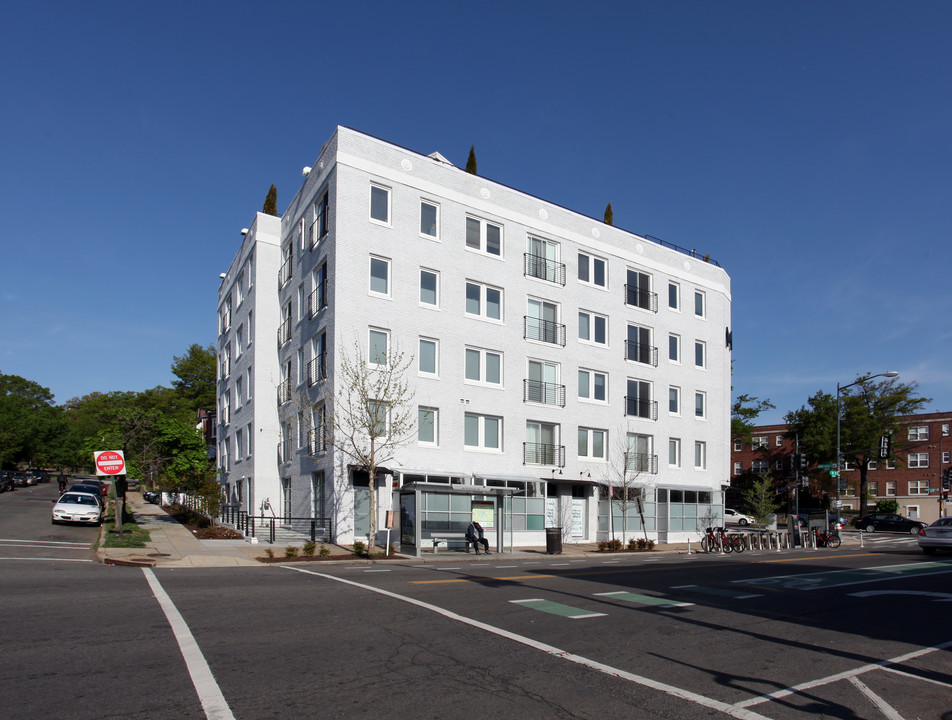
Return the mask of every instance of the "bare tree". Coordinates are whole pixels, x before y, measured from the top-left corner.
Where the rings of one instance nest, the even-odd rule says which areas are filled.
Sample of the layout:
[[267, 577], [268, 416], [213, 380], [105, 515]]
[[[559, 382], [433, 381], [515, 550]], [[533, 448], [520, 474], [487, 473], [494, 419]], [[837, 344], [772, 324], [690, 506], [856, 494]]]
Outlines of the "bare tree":
[[370, 505], [369, 551], [376, 546], [377, 524], [376, 477], [378, 470], [394, 460], [398, 450], [412, 440], [418, 429], [413, 404], [414, 394], [405, 376], [414, 359], [393, 345], [386, 352], [370, 358], [356, 338], [351, 352], [342, 351], [339, 369], [333, 376], [334, 394], [321, 409], [306, 394], [297, 398], [299, 422], [303, 422], [309, 430], [311, 456], [318, 454], [326, 447], [331, 446], [358, 468], [368, 473], [370, 488]]
[[[634, 507], [638, 510], [645, 539], [648, 539], [644, 513], [644, 503], [647, 489], [651, 484], [652, 470], [655, 464], [655, 456], [640, 450], [629, 438], [635, 436], [630, 432], [618, 432], [609, 454], [609, 462], [603, 472], [603, 481], [611, 506], [618, 506], [622, 517], [622, 545], [626, 544], [627, 519], [629, 510]], [[611, 537], [615, 540], [614, 513], [610, 506], [610, 514], [609, 518]]]

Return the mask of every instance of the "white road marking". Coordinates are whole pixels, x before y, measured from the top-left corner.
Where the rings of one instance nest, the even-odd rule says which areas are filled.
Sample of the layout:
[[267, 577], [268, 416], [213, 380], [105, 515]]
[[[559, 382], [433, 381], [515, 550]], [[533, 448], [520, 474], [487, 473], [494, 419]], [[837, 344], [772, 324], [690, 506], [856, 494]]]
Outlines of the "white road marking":
[[234, 720], [234, 717], [198, 645], [181, 615], [150, 568], [142, 568], [145, 576], [172, 629], [206, 716], [210, 720]]
[[610, 676], [616, 677], [723, 713], [740, 720], [770, 720], [758, 713], [686, 690], [625, 671], [567, 651], [551, 645], [467, 617], [426, 602], [347, 579], [292, 566], [283, 566], [287, 569], [324, 578], [336, 582], [353, 586], [419, 607], [434, 612], [447, 618], [519, 643], [561, 659], [587, 667]]
[[855, 677], [850, 677], [849, 682], [855, 686], [862, 693], [879, 709], [888, 720], [904, 720], [899, 713], [881, 698], [877, 695], [867, 686]]
[[70, 558], [53, 558], [31, 557], [0, 557], [0, 560], [9, 560], [32, 561], [46, 561], [69, 562], [82, 562], [89, 563], [94, 562], [90, 559]]

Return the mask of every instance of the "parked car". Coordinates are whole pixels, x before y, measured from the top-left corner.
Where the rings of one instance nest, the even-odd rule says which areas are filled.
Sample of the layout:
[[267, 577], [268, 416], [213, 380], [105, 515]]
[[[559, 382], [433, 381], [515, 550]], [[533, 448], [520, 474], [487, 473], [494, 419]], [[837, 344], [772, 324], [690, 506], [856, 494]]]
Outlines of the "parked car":
[[876, 531], [897, 532], [906, 532], [917, 535], [921, 529], [926, 527], [926, 523], [891, 513], [873, 513], [852, 519], [852, 525], [861, 531], [869, 533]]
[[28, 482], [26, 474], [22, 471], [13, 471], [13, 479], [15, 486], [20, 487], [27, 487], [29, 483]]
[[103, 515], [103, 508], [96, 495], [85, 492], [70, 492], [64, 494], [55, 502], [52, 512], [52, 524], [63, 522], [73, 522], [101, 524]]
[[919, 531], [918, 540], [918, 544], [925, 554], [930, 555], [934, 554], [938, 549], [947, 550], [952, 550], [952, 517], [945, 517], [939, 519], [928, 526]]
[[93, 485], [99, 488], [100, 494], [104, 496], [108, 496], [109, 485], [105, 482], [101, 480], [95, 479], [84, 478], [80, 484], [87, 485]]
[[15, 488], [12, 472], [8, 471], [0, 471], [0, 493], [10, 490], [14, 490]]
[[160, 493], [156, 491], [144, 491], [142, 494], [143, 499], [147, 502], [157, 504], [160, 502]]
[[754, 523], [755, 522], [754, 518], [750, 516], [733, 509], [726, 508], [724, 512], [724, 518], [725, 524], [738, 524], [742, 526], [746, 526]]
[[96, 499], [101, 508], [105, 506], [105, 498], [100, 488], [97, 485], [85, 482], [72, 485], [67, 492], [67, 494], [74, 492], [92, 494]]

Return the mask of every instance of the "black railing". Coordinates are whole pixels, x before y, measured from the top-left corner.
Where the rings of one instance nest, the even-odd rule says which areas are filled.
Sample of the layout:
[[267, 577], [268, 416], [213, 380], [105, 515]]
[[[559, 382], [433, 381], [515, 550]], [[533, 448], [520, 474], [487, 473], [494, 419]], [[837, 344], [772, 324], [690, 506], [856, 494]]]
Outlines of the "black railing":
[[525, 260], [524, 273], [525, 276], [538, 278], [562, 285], [566, 285], [566, 277], [565, 264], [560, 262], [550, 260], [544, 257], [528, 253], [524, 255]]
[[279, 348], [291, 340], [291, 329], [292, 323], [290, 318], [286, 318], [280, 325], [277, 332], [277, 339]]
[[327, 307], [327, 281], [320, 284], [309, 296], [308, 300], [309, 312], [309, 318], [312, 318], [318, 314], [321, 309]]
[[290, 401], [291, 397], [291, 380], [284, 380], [279, 385], [277, 390], [278, 396], [278, 403], [283, 404]]
[[652, 292], [634, 285], [625, 284], [625, 298], [626, 305], [637, 307], [654, 312], [658, 312], [658, 300], [657, 293]]
[[292, 456], [292, 444], [291, 440], [283, 440], [278, 443], [277, 449], [278, 455], [278, 463], [285, 463], [290, 461]]
[[312, 455], [325, 452], [327, 448], [326, 427], [321, 427], [317, 429], [309, 431], [308, 437], [308, 441], [310, 452]]
[[524, 338], [564, 346], [566, 345], [566, 330], [564, 324], [533, 317], [525, 316], [525, 321]]
[[320, 380], [324, 380], [327, 376], [326, 369], [326, 352], [318, 354], [319, 355], [308, 362], [307, 369], [307, 377], [308, 385], [312, 386]]
[[658, 366], [658, 348], [642, 343], [625, 340], [626, 355], [626, 359], [654, 366]]
[[656, 455], [645, 453], [625, 452], [625, 465], [626, 473], [639, 473], [658, 474], [658, 459]]
[[290, 257], [280, 266], [278, 277], [278, 284], [279, 288], [283, 287], [292, 277], [292, 260]]
[[639, 417], [653, 420], [657, 420], [658, 416], [658, 403], [655, 401], [625, 396], [626, 408], [626, 416]]
[[557, 405], [561, 407], [565, 407], [565, 386], [536, 380], [525, 379], [524, 382], [524, 402], [531, 402]]
[[541, 443], [532, 443], [526, 442], [524, 445], [524, 464], [552, 465], [562, 468], [565, 464], [565, 447], [557, 445]]
[[330, 540], [332, 527], [331, 519], [325, 518], [316, 518], [252, 515], [243, 510], [238, 509], [238, 505], [223, 505], [220, 518], [223, 523], [231, 525], [239, 532], [248, 537], [256, 538], [260, 535], [263, 541], [266, 537], [269, 544], [274, 544], [278, 528], [290, 530], [309, 538], [311, 542], [325, 542]]

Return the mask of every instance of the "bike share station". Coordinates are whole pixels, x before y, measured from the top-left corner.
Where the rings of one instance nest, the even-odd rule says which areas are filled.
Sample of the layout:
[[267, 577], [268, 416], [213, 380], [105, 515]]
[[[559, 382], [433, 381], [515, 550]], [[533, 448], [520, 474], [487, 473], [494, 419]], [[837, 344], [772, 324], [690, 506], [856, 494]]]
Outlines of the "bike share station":
[[436, 554], [441, 546], [448, 549], [450, 545], [465, 545], [465, 531], [471, 521], [475, 520], [481, 524], [494, 552], [513, 551], [512, 498], [516, 488], [419, 482], [410, 482], [400, 487], [400, 543], [419, 558], [424, 547], [433, 549]]

